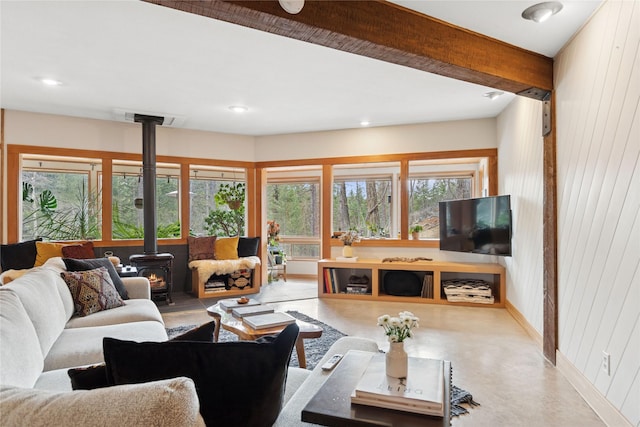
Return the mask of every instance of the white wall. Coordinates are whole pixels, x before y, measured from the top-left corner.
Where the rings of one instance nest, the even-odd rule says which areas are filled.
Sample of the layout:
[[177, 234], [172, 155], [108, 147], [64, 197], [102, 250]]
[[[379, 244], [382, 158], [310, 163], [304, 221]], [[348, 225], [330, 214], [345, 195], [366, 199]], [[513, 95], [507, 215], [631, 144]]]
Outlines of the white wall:
[[256, 161], [322, 158], [384, 154], [441, 151], [496, 148], [495, 118], [483, 119], [370, 128], [256, 137]]
[[[12, 110], [5, 110], [5, 144], [44, 146], [132, 153], [141, 153], [142, 147], [141, 124], [79, 118], [73, 117], [34, 113]], [[160, 126], [156, 128], [157, 154], [211, 159], [255, 161], [254, 138], [250, 136], [234, 135], [172, 128]]]
[[543, 240], [543, 158], [542, 117], [541, 102], [518, 96], [497, 119], [499, 180], [499, 194], [511, 194], [512, 217], [513, 221], [512, 256], [500, 259], [507, 269], [507, 294], [509, 302], [525, 317], [530, 325], [542, 336], [543, 330]]
[[[582, 379], [591, 384], [633, 425], [640, 425], [640, 109], [640, 3], [636, 1], [606, 1], [590, 21], [556, 58], [555, 83], [557, 100], [558, 221], [559, 356], [574, 372], [577, 383]], [[600, 369], [603, 350], [611, 354], [611, 374], [607, 375]]]

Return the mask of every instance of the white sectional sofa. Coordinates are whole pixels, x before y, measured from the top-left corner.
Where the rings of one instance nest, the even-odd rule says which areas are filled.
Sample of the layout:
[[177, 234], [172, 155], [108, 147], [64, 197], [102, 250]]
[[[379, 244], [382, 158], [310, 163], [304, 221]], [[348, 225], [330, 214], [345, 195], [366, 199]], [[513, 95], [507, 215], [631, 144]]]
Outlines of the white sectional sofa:
[[[103, 362], [102, 339], [108, 337], [136, 341], [166, 341], [167, 337], [162, 318], [156, 306], [150, 299], [150, 288], [147, 278], [128, 278], [123, 280], [130, 297], [123, 306], [81, 317], [73, 317], [74, 307], [70, 292], [60, 274], [65, 264], [59, 258], [50, 260], [45, 266], [36, 268], [5, 286], [0, 286], [0, 424], [4, 426], [38, 426], [77, 425], [87, 426], [128, 425], [181, 426], [204, 425], [199, 409], [198, 397], [192, 379], [184, 378], [82, 391], [72, 391], [68, 368]], [[300, 421], [301, 411], [330, 374], [320, 369], [325, 360], [335, 353], [345, 353], [351, 349], [377, 351], [376, 341], [352, 337], [344, 337], [336, 342], [313, 371], [289, 367], [283, 408], [275, 425], [288, 427], [304, 424]], [[113, 418], [115, 407], [119, 418]]]
[[119, 386], [89, 391], [71, 391], [71, 383], [67, 372], [69, 368], [103, 362], [102, 339], [108, 337], [138, 341], [166, 341], [167, 337], [162, 318], [156, 306], [150, 299], [150, 287], [147, 278], [128, 278], [123, 280], [130, 297], [123, 306], [81, 317], [73, 316], [74, 306], [71, 294], [60, 274], [65, 268], [61, 258], [48, 260], [45, 266], [36, 268], [6, 285], [0, 287], [0, 424], [8, 426], [23, 425], [108, 425], [114, 406], [118, 408], [119, 419], [127, 425], [174, 425], [202, 425], [196, 391], [192, 381], [185, 378], [134, 385]]

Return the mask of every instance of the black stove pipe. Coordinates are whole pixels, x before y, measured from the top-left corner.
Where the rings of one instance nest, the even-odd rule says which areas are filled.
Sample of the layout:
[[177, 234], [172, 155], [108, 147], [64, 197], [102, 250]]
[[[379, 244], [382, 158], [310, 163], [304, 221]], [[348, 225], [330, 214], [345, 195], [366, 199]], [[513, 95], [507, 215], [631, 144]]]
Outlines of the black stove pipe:
[[157, 223], [156, 200], [156, 135], [155, 131], [156, 125], [161, 125], [164, 121], [163, 117], [134, 114], [134, 122], [142, 124], [142, 133], [143, 177], [143, 208], [144, 242], [144, 251], [145, 255], [154, 255], [158, 253], [157, 246]]

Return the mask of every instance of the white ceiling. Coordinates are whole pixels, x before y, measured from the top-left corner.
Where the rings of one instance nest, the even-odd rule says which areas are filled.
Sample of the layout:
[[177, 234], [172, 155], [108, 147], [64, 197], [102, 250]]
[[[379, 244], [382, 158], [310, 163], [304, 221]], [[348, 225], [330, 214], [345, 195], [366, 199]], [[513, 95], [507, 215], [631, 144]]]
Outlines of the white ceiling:
[[[263, 135], [354, 128], [364, 119], [378, 126], [491, 117], [498, 115], [516, 95], [508, 94], [494, 101], [482, 96], [491, 89], [230, 24], [138, 1], [18, 1], [0, 0], [1, 73], [0, 100], [2, 108], [110, 120], [120, 119], [123, 111], [176, 116], [176, 127], [248, 135]], [[563, 1], [564, 10], [541, 25], [520, 18], [521, 11], [537, 1], [393, 1], [398, 4], [552, 58], [598, 7], [600, 0]], [[61, 86], [46, 87], [38, 80], [45, 76], [63, 81]], [[250, 110], [242, 115], [227, 110], [230, 105], [246, 105]]]

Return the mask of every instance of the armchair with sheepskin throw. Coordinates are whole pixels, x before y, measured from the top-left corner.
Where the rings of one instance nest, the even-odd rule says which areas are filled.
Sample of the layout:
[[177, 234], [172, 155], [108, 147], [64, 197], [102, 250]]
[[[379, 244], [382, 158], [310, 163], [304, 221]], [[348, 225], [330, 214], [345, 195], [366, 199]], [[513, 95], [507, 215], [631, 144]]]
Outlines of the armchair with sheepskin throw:
[[261, 261], [258, 255], [260, 244], [260, 237], [224, 237], [208, 236], [206, 237], [189, 237], [189, 267], [192, 272], [192, 291], [198, 298], [223, 297], [233, 295], [251, 294], [259, 292], [259, 285], [256, 280], [255, 268], [261, 266]]

